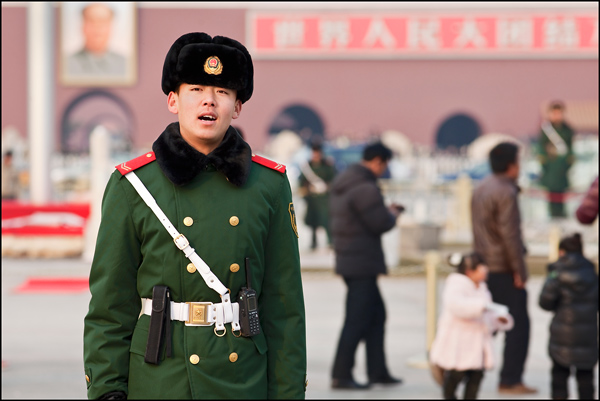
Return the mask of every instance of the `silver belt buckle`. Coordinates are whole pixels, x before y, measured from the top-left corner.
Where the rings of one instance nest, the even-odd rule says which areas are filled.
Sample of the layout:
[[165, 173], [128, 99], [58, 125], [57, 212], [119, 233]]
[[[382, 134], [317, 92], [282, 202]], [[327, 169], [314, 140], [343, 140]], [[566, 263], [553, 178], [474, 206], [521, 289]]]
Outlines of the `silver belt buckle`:
[[184, 321], [186, 326], [208, 326], [212, 325], [212, 322], [208, 322], [208, 307], [214, 304], [211, 302], [185, 302], [188, 306], [189, 310], [188, 320]]

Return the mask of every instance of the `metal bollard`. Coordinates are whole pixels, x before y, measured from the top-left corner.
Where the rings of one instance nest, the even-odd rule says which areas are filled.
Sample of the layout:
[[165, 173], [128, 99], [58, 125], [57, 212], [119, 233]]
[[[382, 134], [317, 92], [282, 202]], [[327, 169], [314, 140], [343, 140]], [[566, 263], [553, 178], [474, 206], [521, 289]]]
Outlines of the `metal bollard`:
[[85, 261], [92, 263], [98, 231], [100, 225], [101, 215], [101, 204], [105, 187], [110, 175], [110, 170], [106, 170], [110, 160], [110, 133], [104, 126], [100, 125], [95, 127], [90, 136], [90, 157], [91, 161], [90, 182], [90, 192], [91, 196], [90, 207], [90, 216], [85, 228], [84, 241], [84, 249], [82, 257]]
[[549, 262], [555, 262], [559, 258], [558, 249], [560, 241], [561, 231], [559, 225], [552, 225], [549, 230], [549, 245], [548, 258]]
[[461, 174], [456, 181], [455, 188], [455, 201], [457, 204], [455, 209], [457, 214], [458, 224], [457, 224], [459, 231], [463, 232], [464, 231], [469, 232], [471, 228], [471, 200], [473, 189], [472, 179], [467, 174]]
[[438, 270], [438, 266], [440, 262], [440, 256], [438, 251], [428, 251], [425, 256], [426, 286], [427, 297], [426, 306], [426, 327], [427, 353], [430, 349], [435, 337], [437, 326], [437, 292]]
[[414, 368], [421, 369], [430, 369], [428, 354], [436, 334], [437, 324], [437, 284], [438, 266], [440, 262], [440, 255], [438, 251], [428, 251], [425, 255], [424, 261], [426, 277], [426, 348], [425, 352], [412, 357], [407, 360], [407, 365]]

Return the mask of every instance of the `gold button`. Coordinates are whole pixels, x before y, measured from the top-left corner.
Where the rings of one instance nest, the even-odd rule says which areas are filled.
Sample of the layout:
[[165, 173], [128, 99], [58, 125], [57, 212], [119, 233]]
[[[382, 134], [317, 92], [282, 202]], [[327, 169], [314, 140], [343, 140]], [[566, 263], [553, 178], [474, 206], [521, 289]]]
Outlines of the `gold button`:
[[230, 354], [229, 357], [230, 362], [236, 362], [238, 358], [238, 354], [234, 352]]
[[235, 272], [239, 271], [240, 267], [237, 263], [233, 263], [232, 265], [231, 263], [230, 270], [231, 272]]
[[184, 225], [189, 227], [190, 226], [193, 224], [193, 219], [190, 217], [185, 217], [183, 221]]
[[233, 226], [237, 226], [239, 223], [239, 218], [237, 216], [233, 216], [229, 219], [229, 223]]
[[196, 364], [198, 364], [200, 359], [198, 355], [194, 354], [189, 358], [191, 359], [189, 359], [191, 363], [195, 365]]
[[90, 382], [90, 379], [88, 375], [86, 373], [85, 378], [88, 383]]
[[153, 154], [150, 153], [146, 154], [146, 157], [152, 157], [152, 155]]
[[187, 271], [190, 273], [194, 273], [196, 272], [196, 268], [194, 264], [193, 263], [189, 263], [187, 266]]

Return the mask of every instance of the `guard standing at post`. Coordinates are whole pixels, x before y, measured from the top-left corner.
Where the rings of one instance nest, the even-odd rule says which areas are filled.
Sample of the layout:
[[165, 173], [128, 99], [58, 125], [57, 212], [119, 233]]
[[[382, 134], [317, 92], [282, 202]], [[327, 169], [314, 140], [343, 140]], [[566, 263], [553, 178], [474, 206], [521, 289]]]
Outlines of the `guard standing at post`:
[[299, 179], [300, 192], [303, 196], [306, 202], [305, 224], [312, 229], [311, 250], [317, 249], [317, 231], [319, 227], [323, 227], [327, 235], [328, 245], [331, 246], [332, 242], [331, 232], [329, 224], [329, 186], [335, 177], [336, 173], [336, 169], [334, 163], [326, 158], [323, 153], [323, 146], [320, 140], [313, 140], [311, 144], [312, 151], [310, 160], [301, 164], [300, 167], [301, 173]]
[[542, 169], [540, 180], [540, 184], [547, 189], [548, 203], [548, 210], [551, 218], [562, 218], [566, 217], [565, 205], [566, 197], [566, 193], [570, 186], [569, 179], [569, 171], [575, 160], [572, 143], [574, 135], [574, 131], [564, 119], [564, 113], [565, 107], [562, 102], [556, 101], [549, 105], [547, 119], [542, 124], [539, 136], [539, 158]]
[[234, 39], [202, 33], [189, 33], [177, 39], [168, 52], [163, 66], [162, 89], [167, 96], [168, 110], [178, 115], [178, 122], [168, 125], [152, 146], [153, 151], [118, 166], [108, 182], [103, 199], [102, 216], [90, 278], [91, 301], [84, 323], [84, 365], [89, 399], [157, 398], [164, 399], [187, 398], [304, 398], [306, 383], [306, 345], [304, 305], [300, 269], [297, 231], [290, 187], [284, 166], [252, 154], [251, 148], [229, 124], [240, 115], [242, 104], [251, 97], [253, 89], [253, 64], [247, 49]]

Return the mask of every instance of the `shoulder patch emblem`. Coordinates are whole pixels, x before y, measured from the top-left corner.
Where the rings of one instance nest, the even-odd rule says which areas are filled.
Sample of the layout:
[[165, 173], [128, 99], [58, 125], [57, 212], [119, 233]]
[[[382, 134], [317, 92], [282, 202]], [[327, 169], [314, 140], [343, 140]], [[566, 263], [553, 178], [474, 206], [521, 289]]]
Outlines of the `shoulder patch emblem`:
[[252, 157], [252, 161], [277, 171], [281, 173], [285, 173], [286, 171], [286, 166], [258, 155], [253, 155]]
[[296, 236], [299, 238], [297, 227], [295, 211], [294, 210], [294, 206], [292, 202], [290, 202], [289, 205], [288, 210], [290, 215], [291, 221], [291, 225]]
[[145, 154], [126, 162], [122, 163], [119, 165], [115, 166], [118, 171], [123, 175], [135, 170], [157, 159], [154, 152], [149, 152]]

